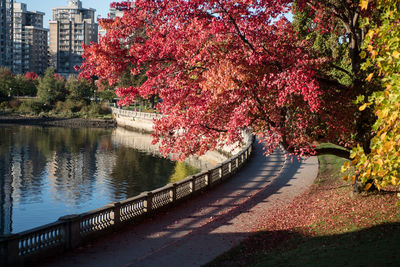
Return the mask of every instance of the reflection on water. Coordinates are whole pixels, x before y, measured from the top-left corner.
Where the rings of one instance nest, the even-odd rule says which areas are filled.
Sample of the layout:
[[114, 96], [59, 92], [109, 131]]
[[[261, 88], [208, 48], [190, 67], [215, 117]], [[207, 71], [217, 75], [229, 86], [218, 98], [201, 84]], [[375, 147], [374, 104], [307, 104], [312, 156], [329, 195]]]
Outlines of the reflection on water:
[[126, 131], [122, 137], [117, 130], [79, 128], [77, 129], [25, 126], [0, 127], [0, 235], [19, 232], [54, 221], [65, 214], [76, 214], [100, 207], [114, 201], [119, 201], [162, 186], [170, 182], [175, 182], [198, 170], [184, 163], [175, 162], [156, 156], [156, 149], [144, 141], [149, 136], [134, 134], [129, 135]]

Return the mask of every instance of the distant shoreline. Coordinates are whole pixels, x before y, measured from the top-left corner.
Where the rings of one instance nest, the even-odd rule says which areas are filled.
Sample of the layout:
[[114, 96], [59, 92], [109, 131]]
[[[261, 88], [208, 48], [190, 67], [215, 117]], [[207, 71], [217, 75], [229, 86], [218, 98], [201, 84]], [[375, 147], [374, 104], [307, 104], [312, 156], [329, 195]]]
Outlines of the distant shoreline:
[[100, 128], [115, 128], [117, 125], [115, 121], [111, 119], [95, 119], [73, 118], [69, 118], [47, 117], [42, 117], [36, 116], [32, 117], [17, 115], [0, 115], [0, 126], [5, 125], [30, 125], [47, 126], [70, 127], [77, 127]]

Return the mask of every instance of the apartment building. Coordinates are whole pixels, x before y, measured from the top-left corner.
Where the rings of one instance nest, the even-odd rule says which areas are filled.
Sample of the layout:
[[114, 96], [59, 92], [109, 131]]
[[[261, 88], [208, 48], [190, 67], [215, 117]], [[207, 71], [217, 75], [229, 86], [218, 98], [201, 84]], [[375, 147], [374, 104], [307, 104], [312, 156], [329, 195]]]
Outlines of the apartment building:
[[68, 0], [68, 7], [57, 7], [53, 8], [53, 20], [49, 22], [50, 34], [50, 44], [49, 48], [50, 58], [50, 65], [56, 69], [56, 72], [66, 77], [72, 74], [76, 74], [74, 67], [82, 63], [82, 58], [81, 56], [83, 52], [82, 44], [88, 45], [92, 42], [97, 42], [98, 38], [98, 25], [95, 21], [95, 9], [89, 8], [83, 8], [81, 0]]
[[13, 0], [0, 0], [0, 66], [4, 66], [12, 69], [13, 42]]
[[14, 2], [13, 11], [13, 50], [12, 69], [14, 73], [25, 73], [29, 71], [39, 74], [43, 74], [48, 66], [48, 29], [43, 29], [43, 18], [46, 13], [35, 11], [27, 11], [27, 4]]

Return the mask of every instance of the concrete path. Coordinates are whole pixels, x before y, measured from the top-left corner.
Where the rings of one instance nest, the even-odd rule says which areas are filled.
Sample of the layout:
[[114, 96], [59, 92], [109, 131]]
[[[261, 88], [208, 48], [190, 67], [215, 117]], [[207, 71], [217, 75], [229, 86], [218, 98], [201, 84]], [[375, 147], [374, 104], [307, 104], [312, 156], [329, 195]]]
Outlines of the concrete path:
[[267, 157], [263, 156], [262, 146], [256, 143], [253, 157], [250, 161], [236, 176], [208, 192], [202, 194], [170, 210], [136, 225], [128, 226], [121, 231], [96, 241], [83, 247], [41, 263], [40, 266], [187, 266], [198, 266], [206, 263], [238, 244], [247, 237], [255, 226], [256, 218], [270, 209], [288, 204], [294, 197], [302, 193], [312, 184], [318, 173], [318, 161], [316, 157], [312, 157], [303, 162], [289, 159], [285, 160], [283, 151], [278, 151]]

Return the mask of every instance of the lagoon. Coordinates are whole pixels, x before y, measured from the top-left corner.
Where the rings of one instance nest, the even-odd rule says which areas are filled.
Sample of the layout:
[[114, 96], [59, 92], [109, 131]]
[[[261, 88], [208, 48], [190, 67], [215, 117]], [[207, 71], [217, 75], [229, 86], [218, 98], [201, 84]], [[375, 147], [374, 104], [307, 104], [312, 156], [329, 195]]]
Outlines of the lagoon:
[[1, 125], [0, 130], [0, 235], [20, 232], [55, 221], [60, 217], [69, 214], [77, 214], [101, 207], [111, 202], [119, 201], [182, 179], [188, 175], [196, 173], [199, 169], [182, 162], [178, 162], [163, 158], [157, 154], [157, 147], [150, 146], [151, 138], [147, 135], [141, 134], [118, 129], [72, 128], [32, 126], [9, 126]]

